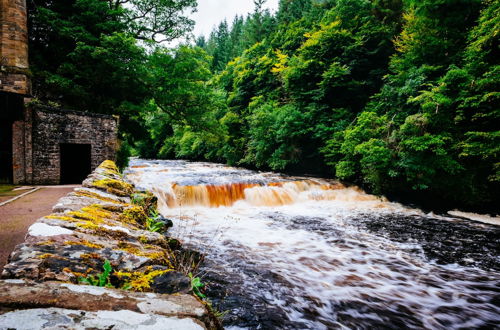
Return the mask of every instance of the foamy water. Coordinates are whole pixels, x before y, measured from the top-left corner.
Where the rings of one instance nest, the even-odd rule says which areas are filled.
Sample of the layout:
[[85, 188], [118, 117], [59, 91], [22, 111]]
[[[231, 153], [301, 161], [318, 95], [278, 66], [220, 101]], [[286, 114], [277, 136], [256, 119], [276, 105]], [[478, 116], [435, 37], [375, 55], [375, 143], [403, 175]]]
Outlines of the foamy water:
[[[225, 326], [237, 328], [327, 329], [332, 328], [427, 328], [446, 329], [496, 326], [500, 318], [500, 278], [498, 270], [498, 246], [488, 244], [481, 253], [489, 258], [479, 267], [471, 267], [479, 256], [478, 251], [464, 248], [463, 253], [450, 256], [451, 262], [439, 264], [428, 255], [428, 242], [421, 238], [432, 234], [434, 225], [425, 228], [426, 221], [437, 221], [448, 226], [459, 226], [454, 219], [430, 217], [419, 210], [411, 209], [365, 193], [356, 187], [347, 187], [330, 180], [287, 177], [272, 173], [260, 173], [213, 164], [176, 161], [155, 161], [133, 160], [126, 177], [139, 187], [151, 190], [159, 197], [161, 214], [174, 221], [173, 235], [208, 255], [199, 275], [210, 285], [207, 292], [211, 300], [222, 310], [226, 310]], [[497, 228], [470, 223], [473, 233], [488, 240], [499, 232]], [[449, 238], [466, 246], [472, 243], [461, 221], [456, 236]], [[391, 232], [391, 228], [377, 229], [381, 219], [390, 219], [401, 226]], [[408, 228], [405, 240], [395, 239], [402, 228]], [[414, 235], [413, 219], [419, 219], [418, 235]], [[440, 258], [447, 261], [448, 253], [444, 245]]]

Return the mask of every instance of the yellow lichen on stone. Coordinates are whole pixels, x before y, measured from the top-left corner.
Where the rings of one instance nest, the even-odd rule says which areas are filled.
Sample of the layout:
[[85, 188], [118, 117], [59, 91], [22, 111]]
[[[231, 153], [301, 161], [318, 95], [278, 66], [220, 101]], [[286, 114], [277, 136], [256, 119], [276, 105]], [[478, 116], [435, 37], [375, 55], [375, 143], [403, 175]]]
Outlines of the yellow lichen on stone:
[[41, 255], [40, 255], [35, 258], [40, 259], [44, 259], [52, 257], [55, 257], [55, 255], [50, 253], [46, 253]]
[[78, 227], [84, 229], [92, 230], [94, 231], [99, 229], [100, 228], [99, 226], [95, 224], [90, 221], [83, 221], [85, 222], [81, 222], [75, 225]]
[[129, 249], [118, 249], [133, 254], [137, 256], [140, 256], [148, 258], [160, 264], [166, 264], [167, 262], [167, 255], [166, 253], [162, 251], [150, 252], [142, 251], [138, 250], [132, 251]]
[[40, 259], [44, 259], [53, 258], [63, 260], [67, 260], [67, 258], [53, 254], [49, 253], [45, 253], [45, 254], [40, 255], [35, 258]]
[[86, 275], [86, 274], [78, 272], [75, 272], [71, 270], [72, 269], [66, 267], [66, 268], [63, 269], [63, 272], [69, 274], [71, 274], [78, 278], [79, 277], [85, 277]]
[[83, 273], [74, 271], [67, 267], [65, 267], [64, 269], [63, 267], [63, 272], [74, 275], [77, 278], [81, 277], [85, 277], [94, 270], [92, 269], [94, 268], [88, 268], [86, 271], [86, 273]]
[[114, 194], [120, 196], [130, 196], [133, 192], [133, 186], [130, 184], [121, 180], [117, 180], [108, 178], [107, 179], [103, 179], [92, 182], [92, 185], [98, 188], [106, 190], [109, 193]]
[[120, 205], [102, 205], [102, 208], [107, 211], [114, 213], [122, 213], [124, 209], [125, 206], [130, 206], [130, 204], [123, 203]]
[[103, 168], [110, 171], [114, 172], [114, 174], [119, 174], [119, 170], [115, 163], [113, 161], [109, 160], [104, 160], [99, 166], [99, 168]]
[[142, 246], [146, 249], [158, 249], [159, 247], [155, 245], [147, 244], [146, 244]]
[[[80, 222], [83, 220], [83, 225], [87, 226], [89, 222], [96, 224], [100, 224], [104, 223], [108, 220], [112, 220], [113, 218], [117, 217], [116, 213], [107, 210], [100, 205], [94, 204], [83, 208], [77, 211], [72, 211], [62, 214], [52, 214], [44, 217], [47, 219], [61, 220], [65, 221], [74, 222]], [[77, 224], [77, 226], [82, 227], [82, 224]]]
[[72, 222], [76, 222], [80, 220], [68, 216], [56, 214], [52, 214], [50, 215], [43, 217], [47, 219], [62, 220]]
[[129, 288], [134, 291], [144, 292], [150, 290], [150, 286], [154, 279], [155, 278], [166, 273], [173, 271], [173, 269], [161, 270], [152, 270], [152, 266], [147, 268], [146, 272], [116, 272], [114, 273], [119, 279], [124, 280]]
[[148, 249], [147, 250], [125, 242], [119, 242], [117, 250], [124, 251], [134, 255], [148, 258], [160, 264], [170, 266], [170, 263], [168, 259], [168, 255], [167, 251], [157, 246], [148, 245]]
[[106, 170], [101, 174], [107, 177], [115, 177], [117, 175], [114, 171], [106, 169]]
[[113, 213], [105, 210], [99, 205], [95, 204], [83, 208], [78, 211], [71, 211], [67, 213], [73, 217], [79, 219], [91, 221], [95, 223], [103, 223], [106, 219], [110, 219], [113, 217]]
[[113, 203], [121, 205], [129, 205], [127, 204], [108, 197], [100, 195], [100, 194], [94, 192], [82, 190], [78, 190], [80, 191], [75, 191], [74, 194], [78, 196], [86, 197], [96, 199], [105, 202]]
[[69, 246], [79, 245], [89, 247], [89, 248], [100, 249], [104, 248], [104, 246], [99, 244], [92, 243], [86, 240], [81, 240], [83, 241], [66, 241], [65, 240], [64, 245], [71, 245]]
[[129, 284], [130, 284], [132, 290], [133, 289], [135, 291], [143, 292], [149, 289], [150, 289], [150, 284], [151, 280], [145, 276], [139, 276], [132, 280], [131, 280]]
[[140, 225], [142, 226], [146, 223], [147, 219], [147, 216], [142, 207], [137, 206], [133, 206], [133, 207], [128, 208], [119, 216], [119, 220], [125, 223], [136, 225]]
[[118, 230], [111, 230], [95, 224], [90, 221], [86, 221], [82, 223], [78, 223], [76, 226], [82, 229], [84, 229], [88, 230], [93, 234], [99, 236], [111, 238], [119, 240], [122, 239], [130, 237], [128, 233]]
[[49, 246], [54, 244], [55, 242], [52, 240], [49, 240], [45, 241], [39, 242], [34, 245], [38, 246]]
[[80, 255], [80, 258], [84, 260], [93, 259], [103, 260], [103, 257], [96, 253], [88, 253]]

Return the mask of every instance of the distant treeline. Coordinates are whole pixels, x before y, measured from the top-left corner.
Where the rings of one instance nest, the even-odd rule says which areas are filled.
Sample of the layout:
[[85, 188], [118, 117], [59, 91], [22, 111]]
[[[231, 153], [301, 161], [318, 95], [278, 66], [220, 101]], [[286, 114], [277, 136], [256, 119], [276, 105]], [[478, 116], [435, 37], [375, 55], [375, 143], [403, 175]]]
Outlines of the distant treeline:
[[[144, 42], [172, 32], [165, 30], [154, 36], [155, 22], [133, 21], [132, 9], [110, 8], [106, 0], [57, 1], [32, 9], [35, 48], [43, 46], [50, 55], [35, 53], [32, 60], [39, 97], [76, 107], [121, 114], [124, 151], [129, 150], [144, 157], [203, 159], [262, 169], [329, 175], [360, 184], [374, 192], [413, 198], [422, 201], [438, 201], [447, 207], [495, 207], [499, 195], [500, 167], [500, 90], [499, 42], [500, 30], [500, 0], [281, 0], [276, 14], [263, 9], [264, 0], [255, 0], [255, 12], [245, 17], [238, 16], [229, 24], [223, 21], [207, 38], [199, 37], [192, 43], [168, 49], [153, 42]], [[130, 0], [137, 10], [154, 2], [167, 7], [177, 2], [178, 10], [192, 6], [194, 1]], [[73, 44], [53, 46], [60, 39], [38, 40], [47, 34], [68, 34]], [[54, 22], [50, 7], [59, 2], [71, 10]], [[178, 36], [188, 32], [191, 22], [187, 19], [171, 23]], [[81, 6], [90, 13], [103, 9], [102, 16], [82, 15]]]

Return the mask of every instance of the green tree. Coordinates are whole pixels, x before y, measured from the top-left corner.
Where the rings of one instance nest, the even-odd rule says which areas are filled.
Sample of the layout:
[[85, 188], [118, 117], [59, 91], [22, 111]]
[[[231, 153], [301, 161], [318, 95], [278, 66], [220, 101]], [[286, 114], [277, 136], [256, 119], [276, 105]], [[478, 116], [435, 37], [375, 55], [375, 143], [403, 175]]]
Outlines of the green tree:
[[224, 19], [219, 25], [214, 35], [215, 48], [213, 49], [212, 54], [213, 58], [212, 65], [213, 70], [218, 71], [222, 70], [229, 61], [232, 52], [231, 47], [232, 46], [231, 41], [232, 41], [229, 34], [229, 30], [227, 22]]
[[197, 0], [109, 0], [110, 7], [117, 9], [122, 8], [124, 14], [121, 19], [135, 38], [141, 40], [148, 40], [159, 43], [173, 40], [182, 36], [192, 28], [194, 21], [189, 18], [189, 14], [195, 12], [197, 4]]
[[141, 115], [145, 119], [150, 135], [150, 146], [141, 146], [142, 154], [149, 154], [150, 151], [145, 149], [155, 149], [157, 157], [181, 157], [198, 159], [202, 157], [211, 158], [217, 157], [217, 149], [207, 147], [216, 145], [221, 138], [222, 134], [216, 119], [224, 109], [223, 99], [220, 93], [208, 83], [211, 77], [210, 66], [210, 57], [200, 47], [180, 46], [174, 50], [158, 49], [151, 55], [148, 64], [147, 86], [152, 96], [149, 106], [144, 108]]
[[277, 19], [280, 24], [286, 26], [295, 22], [299, 20], [310, 11], [313, 5], [313, 0], [280, 0], [279, 7], [277, 15]]
[[[474, 101], [487, 99], [498, 86], [489, 78], [494, 71], [493, 62], [483, 61], [493, 50], [490, 44], [474, 54], [473, 49], [478, 40], [495, 40], [490, 28], [494, 25], [493, 2], [488, 4], [477, 25], [480, 1], [450, 0], [441, 2], [425, 1], [419, 2], [409, 1], [403, 17], [405, 25], [394, 43], [398, 53], [390, 62], [391, 75], [387, 76], [385, 85], [353, 123], [340, 134], [335, 134], [323, 151], [339, 177], [364, 182], [379, 192], [408, 193], [428, 199], [437, 197], [450, 203], [460, 202], [471, 205], [484, 205], [491, 201], [491, 194], [496, 188], [488, 180], [493, 183], [495, 175], [495, 159], [498, 154], [498, 129], [492, 128], [498, 124], [497, 106], [494, 97], [483, 103]], [[482, 78], [486, 78], [484, 86], [475, 84]], [[462, 63], [468, 63], [462, 68]]]
[[181, 13], [197, 4], [195, 0], [119, 0], [113, 1], [91, 0], [54, 1], [40, 0], [28, 1], [29, 7], [30, 64], [33, 71], [34, 95], [39, 98], [55, 101], [65, 106], [89, 111], [115, 113], [126, 103], [136, 104], [142, 101], [146, 92], [141, 81], [145, 53], [142, 47], [137, 45], [136, 40], [170, 40], [190, 30], [193, 22]]
[[144, 65], [147, 61], [147, 52], [137, 41], [142, 39], [144, 44], [174, 39], [190, 30], [194, 23], [185, 15], [197, 5], [195, 0], [59, 0], [28, 0], [30, 65], [33, 75], [32, 79], [34, 96], [43, 101], [55, 102], [66, 108], [120, 115], [120, 134], [131, 141], [147, 137], [147, 129], [138, 114], [141, 107], [149, 98], [149, 93], [143, 80], [148, 70]]

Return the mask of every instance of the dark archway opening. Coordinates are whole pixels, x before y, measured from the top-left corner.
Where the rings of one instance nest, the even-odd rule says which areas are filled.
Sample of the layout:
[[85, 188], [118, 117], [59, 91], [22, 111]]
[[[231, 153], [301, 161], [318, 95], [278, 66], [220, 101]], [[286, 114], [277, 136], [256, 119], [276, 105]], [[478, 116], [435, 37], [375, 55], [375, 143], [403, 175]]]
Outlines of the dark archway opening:
[[60, 155], [61, 165], [60, 170], [61, 180], [61, 184], [80, 184], [91, 172], [91, 144], [68, 144], [60, 144]]
[[0, 183], [11, 183], [13, 175], [12, 160], [12, 122], [8, 121], [0, 120]]
[[14, 121], [22, 119], [23, 113], [23, 96], [15, 94], [0, 92], [0, 183], [12, 183], [13, 177], [13, 143], [17, 142], [12, 140], [12, 126]]

